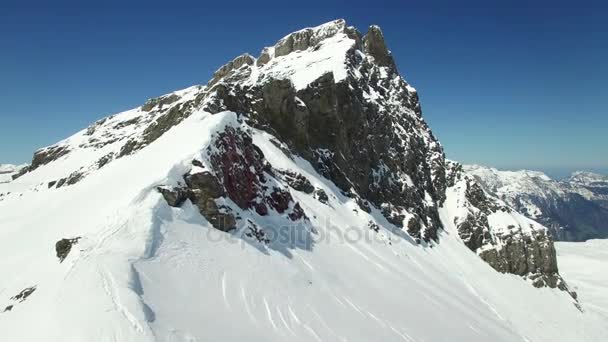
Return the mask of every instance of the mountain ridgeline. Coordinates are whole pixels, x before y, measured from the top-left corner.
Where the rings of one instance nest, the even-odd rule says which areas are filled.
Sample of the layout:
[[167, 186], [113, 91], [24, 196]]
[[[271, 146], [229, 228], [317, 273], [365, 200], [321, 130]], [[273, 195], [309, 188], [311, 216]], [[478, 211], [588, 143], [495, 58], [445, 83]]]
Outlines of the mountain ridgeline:
[[[13, 180], [0, 183], [1, 273], [6, 277], [0, 302], [6, 309], [0, 316], [0, 330], [13, 340], [63, 340], [67, 331], [78, 340], [181, 341], [220, 340], [293, 341], [330, 340], [444, 341], [446, 336], [469, 341], [556, 340], [603, 340], [608, 330], [585, 300], [571, 289], [559, 273], [556, 251], [549, 230], [492, 191], [462, 165], [445, 159], [443, 148], [423, 118], [417, 91], [402, 78], [380, 28], [373, 25], [364, 33], [338, 20], [289, 34], [256, 55], [242, 54], [219, 68], [209, 82], [150, 99], [141, 106], [102, 119], [62, 141], [36, 151], [29, 167], [7, 171]], [[41, 324], [39, 329], [27, 329], [34, 318]], [[594, 180], [589, 187], [602, 194], [601, 186]], [[83, 296], [91, 300], [83, 307]]]
[[[371, 26], [365, 34], [339, 20], [315, 27], [289, 34], [271, 47], [264, 49], [258, 59], [244, 53], [219, 69], [206, 86], [198, 86], [150, 100], [128, 119], [117, 121], [114, 116], [99, 121], [85, 130], [77, 146], [65, 142], [37, 151], [30, 166], [14, 178], [70, 155], [74, 149], [109, 150], [97, 160], [48, 183], [49, 189], [74, 185], [94, 171], [118, 159], [137, 153], [195, 112], [201, 110], [209, 113], [234, 112], [249, 127], [266, 131], [274, 136], [276, 144], [289, 154], [305, 159], [320, 174], [337, 186], [345, 196], [355, 199], [360, 209], [369, 213], [377, 209], [390, 224], [404, 231], [417, 242], [425, 245], [439, 242], [443, 223], [437, 210], [445, 204], [447, 191], [462, 176], [457, 166], [447, 163], [441, 146], [423, 119], [417, 92], [400, 75], [379, 27]], [[296, 187], [267, 162], [251, 140], [246, 130], [229, 130], [216, 136], [214, 152], [209, 170], [184, 175], [184, 184], [177, 187], [158, 187], [171, 205], [178, 206], [188, 199], [197, 204], [202, 214], [219, 229], [229, 231], [237, 227], [236, 217], [227, 206], [216, 204], [220, 198], [229, 198], [241, 209], [252, 210], [261, 215], [268, 215], [268, 207], [279, 212], [289, 211], [294, 221], [307, 215], [293, 200], [286, 189]], [[486, 217], [499, 212], [513, 213], [512, 209], [496, 203], [469, 177], [463, 194], [469, 213], [453, 218], [466, 245], [499, 271], [534, 278], [534, 285], [567, 288], [559, 276], [553, 244], [543, 226], [515, 221], [503, 227], [493, 227]], [[268, 174], [281, 185], [267, 195]], [[309, 181], [299, 175], [293, 175], [305, 183]]]
[[554, 180], [541, 172], [524, 170], [518, 171], [503, 171], [492, 168], [475, 165], [466, 165], [465, 171], [476, 179], [486, 192], [500, 199], [514, 209], [548, 227], [554, 239], [562, 241], [584, 241], [590, 239], [608, 238], [608, 176], [587, 172], [576, 172], [570, 177], [561, 181]]

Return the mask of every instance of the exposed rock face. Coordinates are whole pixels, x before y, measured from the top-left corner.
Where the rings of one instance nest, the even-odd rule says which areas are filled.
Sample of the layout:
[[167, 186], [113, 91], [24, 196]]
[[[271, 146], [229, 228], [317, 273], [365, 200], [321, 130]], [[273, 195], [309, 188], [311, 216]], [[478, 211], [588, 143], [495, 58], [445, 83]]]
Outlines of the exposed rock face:
[[310, 194], [314, 192], [315, 188], [306, 177], [298, 173], [292, 172], [288, 170], [277, 170], [277, 173], [282, 180], [286, 182], [289, 186], [298, 191], [301, 191], [305, 193]]
[[269, 62], [271, 57], [270, 54], [269, 48], [264, 48], [256, 61], [256, 65], [259, 67], [264, 65]]
[[251, 65], [256, 61], [251, 55], [247, 54], [243, 54], [235, 58], [235, 59], [221, 67], [215, 72], [212, 79], [209, 83], [209, 85], [212, 85], [227, 75], [232, 71], [240, 68], [244, 65]]
[[[200, 212], [215, 228], [226, 231], [236, 228], [236, 220], [229, 207], [217, 205], [221, 198], [228, 198], [243, 210], [251, 210], [262, 216], [268, 216], [272, 209], [279, 214], [285, 214], [290, 220], [295, 221], [308, 218], [299, 204], [295, 202], [289, 191], [279, 180], [275, 178], [276, 172], [266, 160], [260, 149], [254, 145], [250, 136], [239, 128], [227, 127], [213, 138], [213, 142], [206, 152], [211, 165], [211, 171], [192, 171], [184, 176], [186, 186], [169, 189], [160, 186], [159, 190], [169, 205], [179, 208], [187, 199], [197, 206]], [[203, 164], [196, 160], [192, 164], [198, 168], [202, 168]], [[301, 182], [303, 177], [293, 176]], [[297, 181], [295, 185], [302, 185]]]
[[189, 198], [198, 208], [201, 214], [216, 228], [223, 231], [229, 231], [236, 228], [236, 220], [234, 216], [228, 208], [218, 205], [215, 200], [225, 195], [224, 189], [215, 176], [209, 172], [200, 172], [185, 176], [184, 178], [188, 187], [191, 191], [189, 194]]
[[34, 170], [40, 166], [47, 164], [69, 153], [69, 149], [65, 146], [53, 146], [51, 147], [42, 149], [37, 151], [34, 155], [33, 159], [29, 168], [29, 172], [30, 171]]
[[36, 289], [36, 286], [34, 286], [26, 288], [16, 295], [10, 298], [13, 299], [11, 300], [22, 302], [26, 300], [31, 294], [33, 294]]
[[323, 40], [345, 30], [346, 24], [342, 18], [331, 23], [332, 24], [327, 23], [323, 29], [317, 30], [309, 28], [292, 33], [282, 39], [275, 45], [274, 54], [275, 57], [285, 56], [295, 51], [302, 51], [314, 46]]
[[118, 158], [131, 154], [145, 147], [156, 140], [170, 129], [181, 122], [192, 113], [194, 106], [194, 101], [190, 101], [176, 104], [164, 111], [162, 115], [158, 116], [156, 120], [152, 121], [143, 131], [141, 137], [129, 139], [123, 146], [118, 154]]
[[45, 165], [62, 157], [70, 152], [69, 148], [66, 146], [52, 146], [45, 148], [41, 149], [35, 152], [32, 161], [30, 165], [23, 167], [17, 172], [12, 175], [12, 180], [14, 180], [29, 172], [34, 170], [43, 165]]
[[12, 311], [17, 303], [21, 303], [23, 302], [30, 296], [34, 293], [37, 287], [36, 286], [32, 286], [24, 289], [16, 295], [10, 298], [14, 303], [7, 306], [5, 308], [3, 311], [4, 313]]
[[179, 207], [188, 199], [198, 208], [200, 213], [217, 229], [224, 231], [229, 231], [236, 228], [236, 220], [229, 208], [220, 206], [215, 201], [226, 195], [225, 194], [223, 187], [215, 176], [209, 172], [198, 172], [194, 173], [189, 173], [183, 177], [187, 187], [177, 187], [172, 190], [160, 187], [158, 189], [170, 206]]
[[55, 245], [56, 255], [60, 262], [60, 263], [64, 261], [67, 257], [71, 250], [73, 246], [74, 245], [78, 242], [80, 238], [78, 237], [76, 238], [66, 239], [62, 239], [58, 241]]
[[[316, 169], [346, 192], [353, 192], [382, 210], [386, 217], [398, 226], [403, 227], [414, 237], [428, 241], [437, 238], [437, 231], [441, 226], [436, 207], [444, 200], [445, 177], [442, 149], [420, 116], [420, 108], [416, 93], [398, 74], [378, 28], [372, 27], [362, 41], [368, 47], [364, 49], [375, 55], [370, 58], [363, 58], [355, 51], [364, 48], [356, 40], [346, 59], [349, 68], [356, 69], [362, 74], [336, 81], [333, 72], [323, 75], [303, 89], [298, 90], [288, 79], [268, 79], [260, 84], [244, 85], [240, 80], [248, 75], [237, 76], [238, 72], [229, 75], [210, 90], [216, 95], [204, 108], [212, 113], [227, 110], [248, 114], [249, 123], [258, 128], [268, 130], [288, 145], [292, 151], [310, 161]], [[310, 29], [291, 34], [277, 43], [274, 58], [296, 51], [312, 48], [324, 38], [338, 34], [355, 37], [360, 36], [353, 28], [347, 28], [340, 20], [335, 26], [317, 31]]]
[[158, 106], [162, 107], [162, 106], [171, 104], [179, 100], [179, 96], [175, 95], [176, 94], [172, 94], [170, 95], [161, 97], [148, 100], [142, 107], [143, 112], [144, 111], [149, 111], [153, 109], [154, 107]]
[[26, 166], [11, 176], [11, 179], [14, 180], [18, 178], [26, 173], [30, 171], [30, 166]]
[[290, 218], [296, 220], [305, 216], [298, 203], [294, 203], [292, 196], [288, 191], [277, 184], [272, 167], [265, 159], [260, 149], [254, 145], [249, 135], [239, 129], [227, 127], [225, 131], [219, 134], [215, 140], [213, 149], [209, 149], [210, 160], [213, 168], [224, 187], [229, 198], [233, 201], [242, 209], [254, 209], [259, 214], [263, 216], [268, 214], [269, 209], [273, 209], [281, 214], [290, 209]]
[[531, 280], [534, 286], [539, 287], [547, 286], [570, 292], [574, 298], [576, 293], [570, 291], [558, 272], [556, 254], [553, 242], [544, 227], [529, 219], [527, 224], [524, 218], [517, 219], [517, 215], [522, 216], [499, 201], [487, 195], [474, 178], [465, 174], [458, 163], [448, 163], [449, 170], [447, 178], [451, 181], [451, 187], [457, 193], [461, 194], [458, 200], [463, 209], [464, 216], [454, 218], [460, 236], [467, 247], [478, 254], [482, 259], [499, 272], [516, 274]]
[[384, 40], [383, 34], [378, 26], [371, 26], [366, 34], [363, 38], [364, 49], [366, 53], [375, 58], [376, 63], [382, 66], [389, 67], [394, 67], [394, 62], [392, 57], [389, 52]]

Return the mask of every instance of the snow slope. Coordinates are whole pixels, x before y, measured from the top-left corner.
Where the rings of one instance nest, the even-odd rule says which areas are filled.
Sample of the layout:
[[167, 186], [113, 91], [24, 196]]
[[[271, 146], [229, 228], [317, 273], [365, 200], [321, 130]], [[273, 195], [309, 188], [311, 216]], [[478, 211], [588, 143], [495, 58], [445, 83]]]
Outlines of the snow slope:
[[4, 164], [0, 164], [0, 183], [3, 183], [8, 182], [12, 180], [12, 175], [16, 174], [18, 172], [23, 168], [27, 166], [26, 164], [20, 165]]
[[[594, 310], [579, 310], [567, 292], [545, 287], [536, 288], [519, 276], [498, 273], [462, 243], [454, 219], [463, 212], [459, 193], [451, 193], [438, 211], [443, 226], [437, 241], [417, 243], [406, 231], [388, 222], [382, 212], [374, 206], [366, 213], [355, 198], [318, 173], [308, 161], [289, 152], [276, 136], [249, 125], [247, 116], [224, 110], [213, 114], [203, 109], [213, 96], [206, 87], [195, 86], [160, 98], [146, 109], [141, 107], [109, 117], [51, 147], [40, 150], [31, 171], [9, 183], [0, 183], [0, 311], [0, 336], [9, 341], [371, 341], [605, 341], [608, 337], [606, 318]], [[223, 201], [240, 219], [237, 229], [227, 234], [213, 227], [189, 199], [180, 207], [171, 207], [156, 188], [179, 185], [186, 173], [209, 167], [209, 153], [215, 136], [229, 128], [238, 128], [247, 133], [272, 168], [299, 173], [327, 195], [326, 204], [313, 194], [286, 188], [309, 218], [292, 221], [277, 212], [265, 215], [239, 208], [226, 197]], [[277, 72], [303, 87], [308, 72], [320, 75], [343, 66], [341, 51], [354, 41], [344, 36], [324, 37], [343, 21], [313, 29], [313, 37], [330, 38], [331, 45], [307, 47], [305, 68], [292, 58], [302, 51], [274, 57], [264, 65], [282, 64], [251, 77], [266, 66], [252, 68], [250, 81]], [[248, 237], [245, 224], [250, 219], [268, 232], [298, 233], [297, 239], [275, 234], [268, 244]], [[153, 139], [145, 139], [150, 127], [162, 127], [163, 118], [186, 106], [191, 111]], [[80, 238], [62, 263], [56, 254], [56, 241]], [[496, 226], [519, 222], [529, 226], [531, 222], [516, 214], [491, 217]], [[420, 140], [437, 145], [424, 124]], [[162, 102], [172, 102], [169, 110]], [[422, 193], [430, 203], [430, 194]]]
[[[227, 125], [242, 125], [233, 113], [210, 114], [199, 111], [137, 154], [115, 161], [71, 187], [30, 191], [27, 175], [0, 188], [25, 189], [0, 203], [0, 271], [3, 275], [0, 294], [5, 305], [14, 304], [13, 309], [0, 315], [0, 331], [12, 340], [81, 341], [129, 341], [278, 340], [348, 340], [441, 341], [446, 339], [477, 341], [569, 341], [573, 340], [600, 341], [608, 336], [607, 328], [592, 311], [580, 313], [564, 291], [534, 288], [516, 276], [498, 274], [462, 244], [450, 219], [451, 206], [440, 209], [446, 229], [435, 248], [421, 248], [385, 221], [377, 212], [352, 211], [357, 207], [302, 160], [289, 158], [270, 142], [269, 134], [253, 129], [254, 140], [274, 166], [299, 171], [329, 194], [329, 205], [322, 204], [306, 194], [291, 191], [309, 215], [319, 238], [309, 245], [281, 251], [261, 247], [212, 228], [193, 207], [170, 208], [153, 188], [184, 173], [192, 157], [199, 156], [212, 134]], [[63, 264], [54, 257], [53, 244], [62, 237], [83, 237]], [[30, 285], [37, 289], [23, 304], [7, 299]], [[368, 220], [380, 225], [379, 233], [368, 230]], [[355, 237], [365, 234], [369, 239]]]
[[475, 177], [485, 190], [494, 196], [501, 199], [514, 208], [528, 217], [538, 221], [550, 228], [553, 235], [557, 240], [576, 241], [583, 241], [587, 239], [608, 237], [608, 183], [606, 176], [585, 172], [576, 172], [568, 179], [560, 181], [554, 180], [541, 172], [525, 170], [515, 171], [505, 171], [478, 165], [465, 165], [464, 168], [467, 173]]
[[556, 247], [559, 259], [562, 274], [569, 279], [569, 282], [579, 294], [579, 300], [587, 312], [593, 312], [603, 317], [604, 322], [608, 322], [608, 293], [606, 290], [608, 287], [608, 272], [606, 272], [608, 263], [608, 240], [589, 240], [585, 242], [562, 242], [556, 243]]

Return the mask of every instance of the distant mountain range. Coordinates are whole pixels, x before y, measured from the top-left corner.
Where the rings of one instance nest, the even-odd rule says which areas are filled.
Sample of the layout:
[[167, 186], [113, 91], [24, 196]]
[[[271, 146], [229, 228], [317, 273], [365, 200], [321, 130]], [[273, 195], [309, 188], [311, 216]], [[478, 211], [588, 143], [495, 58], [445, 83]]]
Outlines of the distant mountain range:
[[503, 171], [488, 167], [476, 165], [464, 165], [464, 171], [476, 178], [485, 190], [528, 217], [546, 225], [556, 240], [569, 241], [583, 241], [588, 239], [608, 237], [608, 176], [590, 172], [577, 171], [564, 180], [554, 180], [542, 172], [525, 170], [517, 171]]

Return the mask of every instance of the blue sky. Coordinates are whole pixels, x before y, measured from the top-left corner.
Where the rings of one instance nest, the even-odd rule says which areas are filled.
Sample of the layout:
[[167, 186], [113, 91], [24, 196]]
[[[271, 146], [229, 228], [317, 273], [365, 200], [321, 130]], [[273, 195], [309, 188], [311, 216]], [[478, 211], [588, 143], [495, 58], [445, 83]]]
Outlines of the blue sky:
[[403, 75], [420, 93], [424, 116], [444, 146], [449, 158], [504, 168], [533, 168], [559, 174], [575, 169], [608, 170], [608, 109], [608, 7], [601, 2], [529, 1], [286, 1], [242, 2], [234, 1], [210, 3], [203, 2], [104, 1], [85, 4], [81, 1], [1, 2], [0, 10], [0, 162], [28, 162], [34, 150], [62, 139], [102, 117], [140, 105], [148, 98], [192, 85], [206, 83], [215, 69], [235, 56], [248, 51], [256, 56], [263, 46], [270, 45], [289, 32], [341, 17], [364, 32], [371, 23], [380, 25]]

